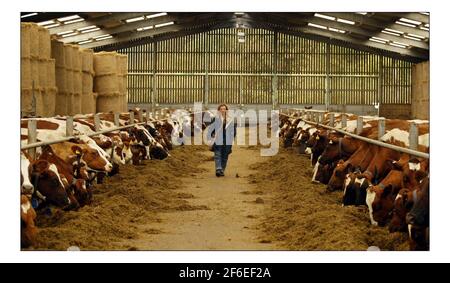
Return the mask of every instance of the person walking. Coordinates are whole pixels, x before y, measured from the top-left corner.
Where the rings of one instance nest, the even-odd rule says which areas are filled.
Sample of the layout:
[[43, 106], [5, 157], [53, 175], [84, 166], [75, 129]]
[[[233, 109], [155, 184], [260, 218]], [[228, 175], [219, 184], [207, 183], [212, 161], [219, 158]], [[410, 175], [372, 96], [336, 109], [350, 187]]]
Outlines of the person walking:
[[229, 107], [225, 104], [219, 105], [217, 113], [208, 129], [208, 137], [211, 137], [210, 143], [211, 149], [214, 153], [214, 157], [216, 173], [216, 177], [221, 177], [225, 176], [225, 172], [227, 165], [229, 156], [232, 152], [232, 147], [233, 141], [236, 136], [236, 132], [237, 124], [235, 121], [234, 117], [230, 117], [229, 112]]

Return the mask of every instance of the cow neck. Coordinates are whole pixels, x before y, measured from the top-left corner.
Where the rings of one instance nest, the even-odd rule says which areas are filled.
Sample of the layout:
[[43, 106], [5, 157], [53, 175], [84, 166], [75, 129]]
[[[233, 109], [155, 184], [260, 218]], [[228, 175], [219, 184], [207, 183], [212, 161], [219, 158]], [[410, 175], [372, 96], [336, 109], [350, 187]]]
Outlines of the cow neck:
[[363, 158], [359, 163], [358, 166], [361, 167], [361, 165], [365, 160], [367, 156], [370, 151], [370, 146], [368, 146], [368, 147]]

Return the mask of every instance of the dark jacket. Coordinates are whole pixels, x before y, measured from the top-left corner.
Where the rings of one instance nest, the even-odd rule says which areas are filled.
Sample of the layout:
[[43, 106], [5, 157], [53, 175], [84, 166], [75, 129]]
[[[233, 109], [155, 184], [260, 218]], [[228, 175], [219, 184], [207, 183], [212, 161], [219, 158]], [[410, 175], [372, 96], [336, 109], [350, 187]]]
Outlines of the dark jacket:
[[[236, 119], [227, 116], [227, 120], [224, 126], [223, 120], [221, 117], [216, 115], [213, 120], [211, 124], [208, 128], [208, 137], [212, 137], [214, 141], [213, 149], [221, 148], [231, 154], [232, 145], [233, 141], [236, 136], [237, 126]], [[225, 125], [225, 131], [223, 130]]]

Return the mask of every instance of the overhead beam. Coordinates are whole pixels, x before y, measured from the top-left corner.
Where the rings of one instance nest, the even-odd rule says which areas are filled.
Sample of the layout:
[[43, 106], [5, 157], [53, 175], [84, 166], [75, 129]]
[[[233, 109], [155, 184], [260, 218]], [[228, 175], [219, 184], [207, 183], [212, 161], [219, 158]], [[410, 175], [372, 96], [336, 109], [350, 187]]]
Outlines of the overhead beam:
[[[36, 12], [38, 13], [37, 15], [24, 18], [21, 18], [21, 22], [34, 22], [36, 23], [51, 20], [58, 18], [69, 16], [78, 14], [75, 12]], [[22, 11], [21, 16], [26, 14], [35, 13], [33, 12], [23, 12]]]
[[348, 20], [356, 22], [360, 24], [365, 25], [376, 27], [382, 29], [389, 28], [401, 31], [405, 33], [409, 33], [414, 34], [428, 38], [429, 38], [429, 32], [427, 31], [398, 24], [394, 23], [390, 23], [387, 21], [378, 20], [371, 17], [353, 13], [331, 12], [325, 12], [321, 14], [323, 14]]
[[216, 24], [205, 27], [198, 28], [189, 30], [184, 30], [170, 33], [159, 36], [142, 38], [136, 40], [123, 42], [116, 44], [112, 44], [105, 46], [99, 46], [94, 49], [96, 52], [101, 51], [113, 51], [117, 50], [131, 47], [160, 41], [186, 36], [194, 34], [202, 33], [217, 29], [224, 28], [231, 28], [233, 24], [229, 23], [225, 23], [221, 22]]
[[200, 14], [194, 15], [186, 18], [177, 16], [170, 15], [153, 18], [131, 23], [127, 23], [113, 28], [108, 29], [104, 29], [97, 31], [78, 35], [70, 37], [60, 41], [62, 41], [66, 43], [71, 42], [78, 42], [88, 40], [94, 37], [109, 34], [114, 35], [122, 33], [131, 31], [135, 31], [139, 28], [170, 22], [174, 22], [178, 23], [201, 20], [205, 18], [211, 18], [213, 14], [211, 13], [202, 13]]
[[282, 16], [290, 23], [299, 23], [304, 24], [311, 23], [338, 29], [350, 32], [354, 34], [358, 34], [366, 37], [367, 39], [373, 36], [383, 38], [391, 41], [395, 41], [401, 43], [414, 47], [427, 50], [429, 49], [429, 43], [422, 41], [418, 41], [406, 38], [403, 36], [396, 36], [380, 32], [379, 30], [377, 31], [369, 30], [356, 25], [351, 25], [335, 21], [325, 19], [313, 16], [307, 17], [296, 17], [290, 14], [287, 14]]
[[109, 34], [113, 35], [129, 31], [136, 30], [137, 28], [164, 23], [177, 20], [177, 17], [167, 15], [167, 16], [158, 17], [130, 23], [125, 23], [113, 28], [104, 28], [100, 30], [92, 32], [85, 33], [61, 39], [60, 41], [66, 43], [83, 41], [88, 40], [94, 37]]
[[64, 25], [52, 28], [49, 29], [50, 34], [56, 34], [62, 32], [79, 29], [93, 25], [99, 26], [111, 22], [119, 21], [140, 16], [150, 14], [146, 13], [139, 12], [141, 13], [113, 13], [109, 15], [102, 16], [90, 19], [90, 18], [82, 22], [78, 22]]
[[425, 24], [429, 24], [429, 15], [419, 14], [421, 13], [407, 12], [406, 13], [402, 12], [388, 13], [382, 12], [384, 13], [376, 13], [378, 14], [385, 15], [393, 17], [401, 18], [405, 18], [420, 22], [424, 23]]
[[202, 21], [193, 21], [186, 23], [181, 23], [159, 28], [152, 29], [147, 31], [135, 32], [130, 35], [124, 36], [123, 37], [117, 36], [111, 39], [94, 42], [82, 45], [83, 47], [88, 48], [95, 48], [104, 45], [114, 44], [126, 41], [134, 40], [146, 37], [154, 37], [164, 33], [177, 32], [185, 29], [192, 28], [201, 27], [202, 25], [206, 25], [223, 20], [231, 19], [235, 16], [225, 15], [220, 16], [222, 17], [214, 17], [214, 15], [210, 15], [210, 17], [206, 18]]
[[[342, 35], [335, 33], [315, 28], [306, 27], [301, 29], [293, 30], [289, 30], [277, 27], [271, 27], [270, 30], [277, 31], [287, 34], [298, 36], [320, 41], [327, 42], [337, 45], [348, 47], [395, 58], [412, 62], [419, 62], [428, 59], [428, 54], [423, 53], [413, 50], [399, 48], [392, 46], [387, 46], [383, 48], [384, 45], [371, 41], [358, 39], [344, 35]], [[256, 27], [259, 24], [255, 23]]]

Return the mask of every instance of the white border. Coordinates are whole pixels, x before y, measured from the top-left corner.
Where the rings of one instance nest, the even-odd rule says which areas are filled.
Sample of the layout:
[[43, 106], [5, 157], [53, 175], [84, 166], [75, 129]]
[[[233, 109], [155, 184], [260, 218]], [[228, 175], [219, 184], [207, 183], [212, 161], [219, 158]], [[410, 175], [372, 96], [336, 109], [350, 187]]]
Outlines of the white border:
[[[196, 1], [154, 1], [128, 0], [124, 2], [108, 1], [107, 5], [102, 1], [29, 1], [9, 2], [2, 14], [2, 66], [1, 70], [2, 86], [3, 124], [1, 169], [2, 175], [0, 214], [2, 226], [2, 234], [0, 242], [0, 261], [15, 262], [192, 262], [373, 262], [423, 262], [448, 261], [449, 255], [449, 192], [448, 171], [450, 159], [448, 147], [449, 143], [447, 114], [449, 106], [448, 37], [448, 12], [443, 1], [427, 1], [411, 0], [407, 2], [387, 0], [369, 1], [266, 1], [262, 0]], [[21, 11], [71, 11], [77, 11], [293, 11], [431, 11], [431, 106], [431, 184], [432, 188], [431, 205], [431, 252], [426, 252], [80, 252], [19, 252], [18, 190], [19, 182], [19, 68], [20, 64], [19, 23]]]

